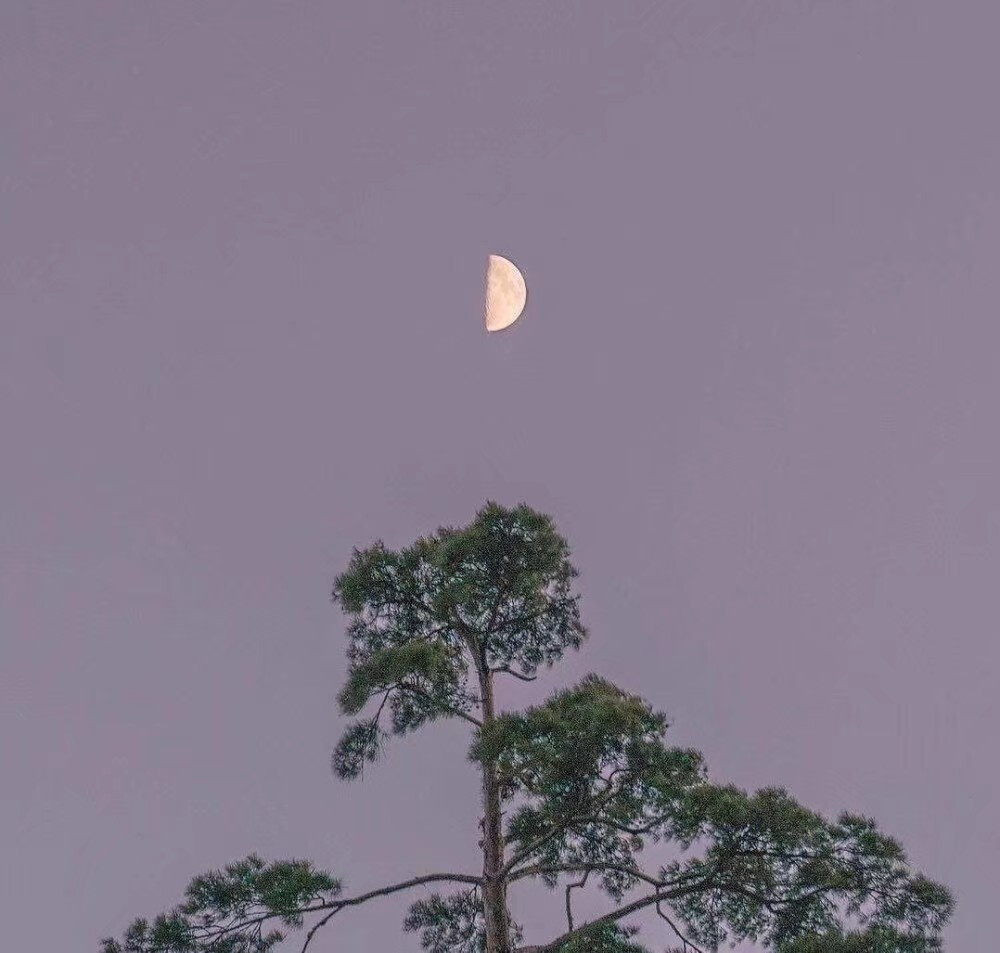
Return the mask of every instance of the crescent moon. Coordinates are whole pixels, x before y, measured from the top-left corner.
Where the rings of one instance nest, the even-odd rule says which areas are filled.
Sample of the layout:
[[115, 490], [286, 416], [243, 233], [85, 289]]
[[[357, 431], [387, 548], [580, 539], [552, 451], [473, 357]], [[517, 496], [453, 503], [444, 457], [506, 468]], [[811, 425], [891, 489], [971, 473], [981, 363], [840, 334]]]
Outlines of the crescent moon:
[[512, 262], [501, 256], [491, 254], [488, 258], [486, 274], [485, 309], [485, 325], [487, 332], [495, 332], [508, 327], [518, 319], [525, 307], [527, 295], [526, 285], [522, 274]]

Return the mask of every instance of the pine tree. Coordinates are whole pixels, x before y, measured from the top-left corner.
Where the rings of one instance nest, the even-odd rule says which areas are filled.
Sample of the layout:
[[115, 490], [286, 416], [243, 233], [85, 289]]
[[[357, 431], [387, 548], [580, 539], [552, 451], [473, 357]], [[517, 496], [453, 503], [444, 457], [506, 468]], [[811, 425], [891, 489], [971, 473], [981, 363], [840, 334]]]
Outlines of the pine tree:
[[[643, 701], [593, 673], [525, 711], [501, 711], [496, 692], [506, 679], [531, 680], [585, 640], [568, 546], [550, 518], [523, 505], [510, 509], [489, 501], [466, 528], [445, 527], [397, 552], [379, 542], [354, 554], [333, 587], [333, 599], [347, 614], [349, 672], [337, 699], [343, 713], [353, 717], [332, 755], [336, 775], [352, 780], [380, 756], [387, 741], [441, 718], [459, 718], [470, 725], [469, 758], [481, 777], [481, 872], [429, 873], [365, 892], [345, 895], [340, 879], [304, 860], [265, 862], [256, 854], [192, 880], [180, 905], [151, 921], [137, 919], [120, 939], [104, 939], [102, 953], [264, 953], [282, 940], [289, 928], [302, 929], [305, 952], [320, 929], [343, 911], [400, 891], [433, 889], [411, 905], [403, 930], [418, 932], [428, 953], [647, 953], [625, 918], [646, 909], [655, 911], [674, 952], [715, 950], [724, 942], [753, 941], [779, 953], [930, 953], [941, 950], [940, 930], [953, 912], [949, 890], [910, 869], [901, 845], [867, 817], [845, 812], [833, 821], [799, 804], [781, 787], [750, 792], [709, 781], [700, 752], [665, 744], [666, 718]], [[567, 925], [560, 935], [527, 944], [508, 911], [508, 890], [530, 879], [561, 890]], [[588, 883], [599, 886], [612, 902], [608, 913], [584, 924], [573, 919], [572, 892]], [[649, 843], [671, 844], [675, 859], [652, 870], [640, 864], [641, 850]]]

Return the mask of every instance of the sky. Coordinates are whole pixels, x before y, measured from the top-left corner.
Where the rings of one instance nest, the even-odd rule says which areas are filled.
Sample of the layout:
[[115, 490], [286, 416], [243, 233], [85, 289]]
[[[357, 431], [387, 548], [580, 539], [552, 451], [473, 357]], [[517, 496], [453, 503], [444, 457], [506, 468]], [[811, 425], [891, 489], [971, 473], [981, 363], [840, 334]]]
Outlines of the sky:
[[[532, 685], [506, 689], [499, 706], [517, 707], [596, 671], [668, 713], [672, 742], [701, 748], [714, 778], [750, 789], [775, 783], [822, 812], [866, 812], [904, 843], [913, 864], [957, 894], [947, 950], [992, 953], [1000, 827], [996, 822], [1000, 567], [1000, 322], [1000, 130], [995, 101], [1000, 7], [993, 0], [533, 2], [2, 0], [0, 22], [0, 914], [9, 949], [92, 950], [132, 920], [173, 906], [191, 877], [246, 855], [313, 858], [358, 891], [433, 869], [477, 870], [478, 791], [462, 726], [444, 723], [397, 742], [359, 784], [337, 781], [328, 760], [344, 724], [334, 701], [346, 671], [344, 623], [329, 590], [356, 545], [402, 546], [442, 525], [463, 525], [488, 498], [549, 512], [571, 544], [590, 642]], [[351, 911], [325, 930], [316, 951], [419, 950], [418, 937], [399, 931], [409, 897]], [[528, 310], [510, 331], [487, 336], [482, 323], [483, 270], [490, 252], [516, 260], [529, 286]], [[562, 897], [539, 889], [511, 898], [534, 942], [558, 930]]]

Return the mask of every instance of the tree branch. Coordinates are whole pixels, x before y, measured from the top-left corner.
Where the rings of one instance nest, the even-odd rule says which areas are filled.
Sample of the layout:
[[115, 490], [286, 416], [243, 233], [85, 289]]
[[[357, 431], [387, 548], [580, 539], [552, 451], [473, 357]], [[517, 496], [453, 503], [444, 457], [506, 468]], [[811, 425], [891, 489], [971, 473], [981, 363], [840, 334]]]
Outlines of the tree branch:
[[346, 907], [358, 905], [378, 897], [385, 896], [410, 888], [428, 883], [444, 881], [466, 883], [477, 885], [482, 885], [482, 878], [472, 875], [449, 873], [436, 873], [412, 878], [406, 881], [373, 890], [357, 896], [329, 902], [319, 906], [304, 909], [294, 912], [299, 913], [317, 912], [323, 910], [329, 910], [328, 914], [316, 923], [309, 931], [302, 949], [304, 953], [318, 930], [327, 923], [336, 914]]
[[613, 923], [633, 913], [652, 905], [705, 889], [707, 883], [701, 883], [691, 886], [681, 887], [666, 891], [659, 890], [652, 894], [634, 901], [618, 909], [587, 923], [576, 929], [567, 932], [545, 944], [520, 947], [513, 953], [554, 953], [565, 944], [585, 931], [599, 925]]
[[505, 665], [490, 669], [491, 672], [498, 673], [504, 673], [509, 674], [522, 681], [531, 682], [537, 679], [537, 675], [528, 676], [520, 673]]
[[655, 908], [658, 915], [667, 923], [678, 938], [682, 941], [684, 953], [690, 948], [697, 953], [704, 953], [704, 951], [685, 936], [680, 930], [675, 923], [661, 908], [661, 902], [657, 902]]
[[571, 893], [572, 889], [585, 886], [591, 870], [586, 870], [580, 880], [567, 884], [565, 892], [566, 902], [566, 909], [568, 929], [573, 931], [573, 922], [571, 906]]
[[660, 889], [671, 885], [675, 881], [666, 881], [656, 878], [637, 869], [618, 864], [607, 862], [570, 863], [547, 866], [543, 865], [535, 865], [512, 872], [509, 881], [511, 882], [528, 877], [562, 873], [615, 871], [627, 874], [647, 883], [655, 888]]
[[[616, 826], [611, 822], [600, 818], [600, 815], [571, 813], [568, 817], [559, 822], [548, 832], [529, 844], [513, 856], [501, 873], [505, 875], [509, 874], [517, 864], [529, 858], [541, 847], [552, 839], [558, 836], [577, 823], [607, 823], [612, 826]], [[613, 792], [609, 790], [602, 793], [594, 802], [585, 806], [592, 811], [596, 807], [599, 811], [610, 800]], [[624, 831], [629, 834], [633, 831]]]
[[395, 687], [400, 690], [407, 691], [424, 698], [444, 712], [463, 719], [478, 727], [482, 727], [482, 722], [478, 719], [460, 709], [443, 702], [439, 701], [427, 692], [420, 688], [408, 683], [398, 682]]

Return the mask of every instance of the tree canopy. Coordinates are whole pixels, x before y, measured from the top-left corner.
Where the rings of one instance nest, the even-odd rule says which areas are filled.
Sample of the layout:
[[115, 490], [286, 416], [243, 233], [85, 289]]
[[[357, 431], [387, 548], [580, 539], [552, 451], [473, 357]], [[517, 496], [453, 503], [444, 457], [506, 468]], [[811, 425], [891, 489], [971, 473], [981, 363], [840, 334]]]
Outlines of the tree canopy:
[[[629, 917], [643, 910], [655, 911], [672, 951], [698, 953], [745, 940], [779, 953], [936, 953], [954, 904], [948, 889], [912, 869], [901, 845], [868, 817], [846, 812], [832, 819], [806, 808], [779, 786], [751, 792], [710, 781], [700, 752], [666, 743], [667, 718], [642, 699], [593, 674], [518, 712], [498, 709], [497, 690], [506, 679], [531, 680], [586, 640], [568, 545], [549, 517], [523, 504], [510, 509], [489, 501], [466, 527], [444, 527], [396, 552], [380, 542], [354, 551], [348, 567], [334, 581], [332, 596], [347, 616], [347, 679], [337, 698], [342, 713], [351, 717], [331, 758], [338, 777], [359, 780], [391, 740], [444, 717], [468, 722], [471, 738], [468, 756], [482, 784], [481, 871], [419, 873], [391, 884], [347, 895], [338, 876], [300, 860], [266, 862], [255, 854], [193, 879], [182, 903], [151, 921], [137, 918], [119, 939], [104, 939], [101, 953], [266, 953], [294, 930], [301, 931], [303, 952], [340, 912], [398, 892], [423, 889], [401, 925], [430, 953], [648, 953]], [[556, 935], [528, 941], [509, 913], [508, 892], [533, 881], [560, 892], [566, 927]], [[573, 917], [573, 890], [597, 884], [610, 901], [607, 913], [584, 923]], [[642, 850], [650, 844], [665, 844], [674, 859], [654, 867], [642, 864]]]

